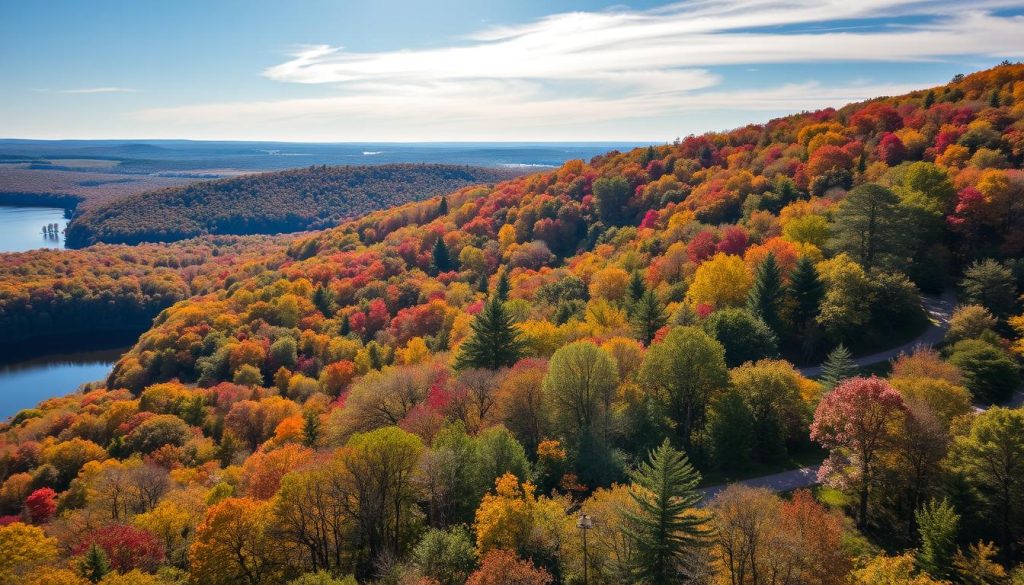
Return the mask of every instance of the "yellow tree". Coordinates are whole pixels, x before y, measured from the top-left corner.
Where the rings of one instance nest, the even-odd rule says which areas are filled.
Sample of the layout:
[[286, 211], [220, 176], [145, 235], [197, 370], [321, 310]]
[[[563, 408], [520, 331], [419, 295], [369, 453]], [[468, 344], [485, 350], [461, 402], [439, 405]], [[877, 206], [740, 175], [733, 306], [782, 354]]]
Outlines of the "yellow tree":
[[194, 581], [210, 585], [231, 585], [242, 583], [249, 585], [261, 585], [281, 582], [281, 560], [279, 554], [280, 548], [269, 532], [271, 514], [268, 503], [246, 498], [229, 498], [211, 507], [202, 523], [197, 527], [195, 539], [190, 549], [191, 576]]
[[745, 305], [752, 282], [752, 277], [742, 259], [738, 256], [718, 253], [698, 267], [692, 283], [686, 293], [686, 301], [694, 307], [707, 306], [712, 308], [741, 307]]
[[569, 534], [567, 525], [573, 521], [564, 512], [563, 504], [557, 500], [536, 496], [536, 487], [528, 481], [521, 484], [514, 474], [507, 473], [496, 480], [495, 492], [485, 495], [475, 514], [474, 526], [477, 538], [477, 549], [481, 556], [492, 549], [506, 549], [514, 551], [524, 558], [549, 558], [561, 548], [563, 534]]
[[42, 529], [19, 522], [0, 527], [0, 583], [13, 583], [37, 567], [53, 561], [57, 555], [57, 540], [47, 536]]

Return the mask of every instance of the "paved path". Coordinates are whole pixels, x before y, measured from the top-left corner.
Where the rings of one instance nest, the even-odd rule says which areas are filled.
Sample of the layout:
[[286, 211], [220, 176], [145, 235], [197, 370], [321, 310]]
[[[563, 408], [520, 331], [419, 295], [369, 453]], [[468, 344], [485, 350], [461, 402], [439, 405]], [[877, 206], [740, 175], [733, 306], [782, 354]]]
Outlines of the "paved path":
[[[929, 320], [929, 326], [918, 336], [912, 340], [896, 347], [869, 355], [860, 357], [854, 360], [857, 365], [862, 367], [894, 359], [902, 353], [909, 353], [918, 346], [933, 346], [941, 342], [949, 326], [949, 319], [956, 304], [956, 297], [950, 290], [939, 296], [922, 295], [922, 303]], [[800, 372], [807, 377], [818, 377], [822, 372], [822, 366], [800, 367]]]
[[730, 485], [739, 484], [757, 488], [766, 488], [775, 492], [785, 492], [813, 486], [818, 483], [817, 476], [819, 465], [810, 466], [731, 483], [703, 488], [699, 490], [704, 497], [703, 502], [708, 502]]
[[[956, 304], [956, 297], [950, 290], [939, 296], [922, 295], [922, 303], [930, 322], [928, 327], [915, 339], [893, 348], [854, 359], [857, 365], [862, 367], [897, 358], [902, 353], [909, 353], [918, 346], [933, 346], [941, 342], [949, 326], [949, 319]], [[816, 485], [819, 466], [815, 465], [735, 482], [744, 485], [769, 489], [776, 492], [784, 492]], [[723, 484], [700, 489], [706, 503], [731, 484]], [[821, 366], [800, 368], [800, 372], [806, 377], [815, 377], [820, 375], [822, 370]], [[1024, 390], [1019, 390], [1007, 406], [1021, 406], [1024, 402]]]

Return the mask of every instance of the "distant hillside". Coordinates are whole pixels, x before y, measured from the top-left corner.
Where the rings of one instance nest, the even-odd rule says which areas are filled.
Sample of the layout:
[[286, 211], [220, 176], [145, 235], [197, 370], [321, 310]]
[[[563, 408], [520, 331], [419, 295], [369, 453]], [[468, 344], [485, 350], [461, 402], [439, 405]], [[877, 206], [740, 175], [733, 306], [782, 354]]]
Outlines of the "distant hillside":
[[291, 232], [329, 227], [366, 213], [426, 198], [474, 184], [494, 182], [510, 178], [518, 173], [508, 170], [477, 168], [468, 166], [395, 164], [371, 166], [321, 166], [205, 182], [137, 194], [87, 210], [70, 223], [67, 233], [67, 246], [79, 248], [99, 242], [114, 243], [169, 242], [209, 234], [262, 234]]

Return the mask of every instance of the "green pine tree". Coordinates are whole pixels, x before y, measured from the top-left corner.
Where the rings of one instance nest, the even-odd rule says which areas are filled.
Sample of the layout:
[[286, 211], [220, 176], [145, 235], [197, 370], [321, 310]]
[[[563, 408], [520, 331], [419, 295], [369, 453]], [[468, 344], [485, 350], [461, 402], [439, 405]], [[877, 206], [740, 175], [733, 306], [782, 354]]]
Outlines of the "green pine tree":
[[304, 414], [303, 437], [303, 444], [307, 447], [315, 447], [318, 442], [321, 435], [321, 423], [319, 417], [315, 411], [308, 411]]
[[439, 217], [447, 215], [449, 212], [449, 208], [446, 196], [442, 196], [439, 204], [437, 212]]
[[753, 285], [749, 292], [747, 302], [748, 310], [753, 314], [760, 317], [776, 334], [781, 333], [782, 324], [779, 312], [785, 292], [781, 270], [773, 254], [769, 253], [763, 262], [757, 268]]
[[495, 295], [498, 300], [503, 303], [508, 301], [511, 287], [507, 268], [503, 268], [499, 274], [495, 288]]
[[444, 238], [438, 237], [434, 245], [432, 252], [432, 268], [435, 273], [440, 273], [447, 272], [454, 269], [454, 264], [450, 256], [448, 248], [443, 239]]
[[632, 323], [637, 337], [647, 346], [651, 343], [659, 329], [666, 325], [668, 319], [663, 306], [653, 291], [646, 290], [635, 304], [632, 313]]
[[839, 385], [842, 381], [856, 376], [859, 369], [848, 349], [843, 344], [839, 344], [835, 349], [830, 352], [822, 366], [822, 374], [819, 380], [829, 391]]
[[345, 314], [342, 319], [339, 331], [339, 334], [344, 337], [351, 333], [351, 325], [349, 319], [349, 314]]
[[995, 108], [1000, 107], [1000, 97], [998, 88], [993, 90], [990, 96], [989, 102], [989, 106]]
[[80, 563], [79, 568], [82, 575], [92, 583], [97, 583], [112, 570], [106, 554], [104, 550], [96, 544], [91, 545], [86, 554]]
[[627, 311], [631, 313], [633, 309], [643, 296], [647, 289], [642, 277], [638, 271], [633, 271], [627, 290]]
[[933, 90], [930, 90], [926, 93], [923, 105], [925, 109], [929, 108], [935, 103], [936, 99], [935, 94]]
[[317, 309], [326, 317], [330, 318], [333, 314], [334, 299], [333, 299], [329, 289], [322, 285], [318, 285], [313, 294], [312, 300]]
[[915, 513], [919, 533], [922, 543], [917, 555], [918, 564], [930, 575], [936, 579], [945, 579], [949, 576], [954, 555], [956, 551], [956, 534], [958, 529], [960, 518], [951, 504], [945, 499], [940, 502], [932, 501], [926, 504]]
[[642, 488], [629, 492], [638, 507], [638, 512], [625, 512], [627, 521], [623, 531], [632, 544], [634, 553], [630, 561], [631, 582], [649, 584], [678, 583], [694, 571], [692, 552], [699, 547], [706, 546], [710, 535], [705, 519], [693, 513], [693, 509], [701, 499], [701, 495], [695, 490], [702, 476], [692, 466], [683, 452], [673, 449], [666, 438], [660, 447], [650, 453], [648, 461], [640, 464], [630, 475], [633, 484]]
[[477, 288], [479, 292], [484, 293], [482, 294], [487, 295], [489, 290], [488, 275], [484, 273], [480, 275], [480, 276]]
[[463, 342], [455, 364], [456, 369], [483, 368], [494, 370], [513, 365], [525, 354], [525, 343], [521, 338], [520, 333], [499, 295], [495, 294], [485, 305], [483, 310], [475, 318], [471, 325], [472, 331], [470, 338]]
[[814, 352], [816, 343], [816, 324], [815, 319], [819, 312], [821, 303], [825, 294], [824, 286], [812, 261], [806, 256], [801, 256], [790, 275], [790, 283], [786, 291], [792, 300], [793, 312], [793, 319], [797, 332], [801, 339], [804, 352], [807, 357], [811, 356]]

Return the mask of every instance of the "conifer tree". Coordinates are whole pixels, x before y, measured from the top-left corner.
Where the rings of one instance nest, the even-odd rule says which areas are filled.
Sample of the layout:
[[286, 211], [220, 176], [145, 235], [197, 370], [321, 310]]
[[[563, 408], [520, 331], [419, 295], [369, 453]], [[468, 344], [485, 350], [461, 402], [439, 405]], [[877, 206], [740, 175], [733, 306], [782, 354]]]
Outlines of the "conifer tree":
[[835, 349], [830, 352], [822, 366], [822, 373], [820, 381], [829, 391], [839, 385], [842, 381], [856, 376], [858, 371], [858, 366], [854, 361], [850, 352], [843, 344], [839, 344]]
[[449, 211], [449, 208], [446, 196], [442, 196], [438, 208], [437, 212], [439, 217], [447, 215]]
[[321, 422], [316, 412], [312, 411], [308, 411], [304, 414], [303, 437], [303, 444], [308, 447], [315, 447], [321, 435]]
[[112, 570], [106, 554], [104, 550], [96, 544], [92, 544], [85, 555], [80, 564], [80, 571], [82, 575], [92, 583], [98, 583]]
[[345, 314], [343, 318], [340, 325], [339, 334], [342, 336], [348, 336], [351, 332], [351, 326], [349, 318], [349, 315]]
[[643, 462], [629, 475], [633, 483], [639, 489], [629, 491], [639, 510], [624, 512], [627, 522], [623, 530], [633, 546], [633, 554], [629, 564], [631, 582], [649, 584], [678, 583], [694, 572], [692, 553], [698, 548], [706, 545], [710, 534], [704, 518], [694, 513], [693, 509], [702, 498], [696, 488], [702, 476], [694, 469], [683, 452], [673, 449], [666, 438], [661, 446], [651, 452], [647, 462]]
[[507, 269], [503, 268], [499, 274], [495, 288], [495, 296], [501, 303], [508, 302], [511, 285]]
[[958, 529], [960, 518], [951, 504], [945, 499], [940, 502], [932, 501], [926, 504], [914, 514], [916, 519], [921, 540], [921, 546], [917, 555], [918, 564], [931, 576], [936, 579], [944, 579], [948, 577], [951, 569], [956, 548], [956, 534]]
[[930, 108], [935, 103], [936, 99], [935, 94], [933, 90], [929, 90], [926, 94], [923, 104], [925, 109]]
[[513, 365], [525, 354], [525, 343], [521, 338], [520, 333], [500, 296], [496, 293], [486, 304], [480, 314], [476, 316], [471, 326], [472, 334], [462, 345], [455, 365], [456, 369], [483, 368], [494, 370]]
[[664, 308], [653, 291], [646, 290], [635, 304], [632, 313], [632, 323], [637, 337], [647, 346], [651, 343], [659, 329], [667, 324], [667, 316]]
[[314, 291], [312, 299], [314, 304], [321, 313], [326, 317], [330, 318], [333, 313], [333, 309], [334, 301], [330, 292], [325, 286], [319, 285]]
[[435, 273], [440, 273], [447, 272], [454, 269], [453, 262], [450, 256], [448, 248], [442, 237], [438, 237], [434, 245], [432, 252], [432, 267]]
[[801, 256], [790, 275], [790, 283], [786, 290], [787, 294], [793, 301], [793, 319], [797, 333], [801, 338], [804, 353], [808, 357], [814, 353], [816, 342], [816, 323], [815, 318], [818, 314], [825, 293], [824, 286], [812, 261], [806, 256]]
[[749, 311], [760, 318], [777, 334], [781, 333], [782, 325], [779, 312], [785, 291], [781, 271], [773, 253], [769, 253], [765, 259], [757, 268], [753, 285], [748, 294], [747, 306]]
[[633, 275], [630, 279], [630, 283], [627, 288], [626, 307], [627, 312], [631, 315], [633, 314], [633, 309], [643, 296], [643, 293], [647, 291], [647, 287], [643, 284], [643, 277], [641, 277], [639, 271], [634, 271]]

